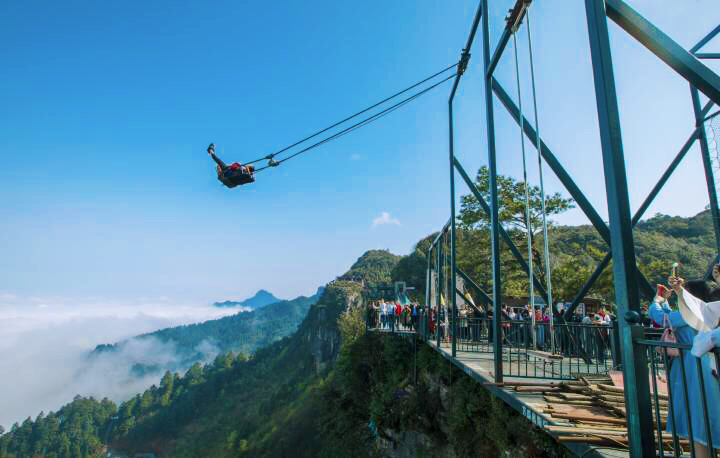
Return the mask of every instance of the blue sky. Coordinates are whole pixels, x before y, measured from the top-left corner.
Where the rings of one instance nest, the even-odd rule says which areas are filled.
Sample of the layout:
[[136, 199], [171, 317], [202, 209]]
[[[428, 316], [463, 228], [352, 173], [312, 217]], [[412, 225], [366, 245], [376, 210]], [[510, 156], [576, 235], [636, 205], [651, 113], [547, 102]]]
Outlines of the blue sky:
[[[475, 1], [421, 1], [313, 2], [1, 2], [0, 7], [0, 58], [5, 65], [0, 77], [0, 257], [0, 292], [27, 296], [92, 297], [129, 300], [162, 297], [202, 302], [244, 298], [263, 287], [284, 298], [309, 293], [342, 272], [367, 249], [384, 248], [406, 255], [417, 240], [440, 227], [448, 216], [447, 85], [375, 123], [259, 176], [257, 184], [229, 191], [218, 184], [205, 148], [212, 140], [225, 161], [247, 160], [280, 148], [457, 60], [477, 5]], [[603, 216], [606, 212], [588, 42], [582, 1], [537, 2], [532, 11], [541, 134]], [[688, 84], [611, 23], [611, 33], [632, 202], [635, 209], [691, 132], [693, 124]], [[468, 171], [486, 163], [480, 34], [456, 100], [456, 151]], [[631, 1], [631, 5], [688, 48], [720, 21], [720, 4], [713, 0], [677, 2]], [[659, 213], [690, 215], [702, 210], [707, 202], [698, 150], [694, 149], [647, 215]], [[519, 130], [496, 102], [499, 173], [520, 176]], [[511, 46], [498, 69], [498, 77], [511, 94], [516, 97]], [[497, 42], [509, 1], [491, 2], [492, 41]], [[524, 104], [531, 107], [524, 28], [519, 36]], [[577, 209], [557, 219], [562, 224], [586, 223]], [[557, 180], [546, 170], [547, 191], [562, 190]], [[538, 182], [533, 149], [529, 179]], [[720, 52], [717, 39], [705, 49]]]

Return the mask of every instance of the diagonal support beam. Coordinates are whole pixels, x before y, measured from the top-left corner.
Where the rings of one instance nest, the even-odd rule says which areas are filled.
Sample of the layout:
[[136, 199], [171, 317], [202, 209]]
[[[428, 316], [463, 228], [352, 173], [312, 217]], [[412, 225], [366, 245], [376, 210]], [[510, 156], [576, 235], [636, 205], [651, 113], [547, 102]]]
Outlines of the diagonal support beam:
[[[707, 115], [711, 109], [715, 104], [711, 101], [709, 101], [703, 108], [701, 112], [701, 114], [703, 117]], [[707, 118], [704, 120], [707, 121]]]
[[694, 54], [717, 35], [720, 33], [720, 25], [718, 25], [692, 48], [691, 47], [690, 52]]
[[703, 122], [706, 122], [710, 120], [719, 115], [720, 115], [720, 110], [717, 111], [711, 115], [708, 116], [703, 119]]
[[448, 221], [439, 232], [435, 239], [434, 240], [431, 245], [431, 247], [435, 247], [440, 240], [444, 233], [449, 227], [451, 223], [451, 220], [448, 220]]
[[[610, 230], [600, 216], [551, 151], [543, 141], [539, 139], [539, 149], [546, 162], [590, 221], [604, 241], [610, 246]], [[507, 93], [496, 79], [492, 77], [492, 87], [493, 91], [515, 121], [520, 125], [520, 111]], [[642, 293], [649, 297], [653, 297], [654, 289], [644, 275], [636, 269], [640, 288]], [[534, 129], [529, 121], [523, 116], [523, 126], [525, 134], [532, 144], [538, 147], [538, 138]]]
[[487, 307], [492, 307], [493, 302], [489, 295], [478, 285], [474, 281], [471, 277], [458, 268], [456, 268], [456, 273], [460, 275], [464, 280], [466, 282], [472, 286], [476, 291], [479, 295], [482, 303]]
[[[689, 151], [696, 140], [698, 139], [699, 129], [696, 129], [690, 136], [646, 198], [643, 203], [638, 209], [631, 220], [632, 227], [635, 227], [651, 204]], [[593, 273], [577, 295], [570, 306], [564, 313], [566, 320], [572, 315], [579, 304], [585, 297], [602, 273], [607, 267], [612, 257], [611, 252], [609, 252], [598, 265]]]
[[[465, 303], [470, 305], [476, 310], [479, 312], [483, 311], [482, 310], [474, 304], [465, 300], [464, 301]], [[461, 295], [459, 296], [464, 297], [464, 293], [457, 288], [455, 288], [456, 295]]]
[[501, 36], [497, 47], [496, 48], [490, 61], [486, 76], [489, 77], [492, 75], [496, 67], [497, 66], [511, 35], [511, 30], [506, 26]]
[[694, 56], [679, 45], [663, 32], [621, 0], [605, 0], [607, 16], [662, 60], [695, 87], [720, 106], [720, 77], [702, 63]]
[[[610, 232], [606, 224], [586, 197], [544, 142], [540, 138], [540, 151], [547, 164], [553, 171], [605, 242], [610, 244]], [[492, 89], [500, 101], [515, 121], [520, 125], [520, 113], [518, 108], [509, 95], [494, 77], [492, 80]], [[537, 147], [538, 141], [536, 133], [530, 122], [523, 116], [523, 124], [525, 134], [532, 143]]]
[[[491, 209], [484, 199], [475, 185], [455, 156], [454, 161], [455, 167], [458, 171], [465, 182], [482, 207], [489, 218]], [[512, 253], [526, 274], [530, 276], [530, 272], [528, 264], [524, 259], [522, 255], [508, 234], [501, 225], [499, 228], [499, 235], [504, 239]], [[547, 293], [545, 289], [533, 272], [532, 278], [535, 286], [547, 304], [548, 298]]]

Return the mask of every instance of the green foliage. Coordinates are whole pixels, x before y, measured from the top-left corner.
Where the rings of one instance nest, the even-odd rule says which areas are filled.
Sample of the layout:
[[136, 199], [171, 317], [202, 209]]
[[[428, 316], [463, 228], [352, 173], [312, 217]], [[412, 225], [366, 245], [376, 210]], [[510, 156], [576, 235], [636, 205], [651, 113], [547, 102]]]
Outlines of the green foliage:
[[[687, 279], [702, 276], [714, 255], [714, 236], [709, 211], [705, 211], [691, 218], [673, 217], [659, 214], [638, 224], [634, 232], [637, 261], [640, 269], [652, 284], [666, 281], [673, 261], [681, 263], [681, 272]], [[548, 232], [554, 300], [572, 301], [610, 249], [592, 226], [558, 226], [549, 223]], [[525, 214], [525, 185], [511, 177], [498, 176], [498, 206], [500, 221], [527, 261], [527, 231], [530, 227], [534, 269], [537, 278], [545, 284], [545, 268], [543, 256], [542, 201], [539, 187], [529, 189], [531, 214], [529, 224]], [[462, 196], [457, 243], [457, 262], [459, 267], [468, 274], [486, 291], [492, 290], [492, 273], [488, 266], [491, 256], [489, 220], [473, 195]], [[528, 279], [507, 247], [501, 242], [501, 265], [504, 295], [528, 296]], [[613, 304], [615, 302], [611, 262], [587, 295]], [[546, 209], [549, 218], [573, 207], [573, 201], [556, 194], [546, 196]], [[489, 200], [489, 177], [487, 167], [482, 167], [477, 174], [476, 183], [484, 199]], [[419, 262], [415, 270], [402, 272], [416, 277], [420, 272]]]
[[[517, 181], [512, 177], [497, 175], [498, 206], [499, 220], [509, 230], [515, 229], [524, 232], [530, 230], [533, 235], [542, 231], [542, 195], [538, 186], [532, 186], [528, 188], [528, 201], [530, 209], [530, 219], [527, 218], [525, 199], [525, 183]], [[490, 220], [478, 201], [472, 193], [461, 197], [461, 208], [459, 218], [463, 225], [474, 228], [489, 227]], [[545, 196], [545, 210], [548, 217], [561, 213], [574, 207], [572, 199], [563, 198], [558, 192], [554, 194]], [[486, 202], [490, 202], [489, 183], [489, 169], [485, 165], [479, 169], [476, 179], [476, 187]]]
[[76, 396], [73, 401], [55, 413], [51, 412], [47, 415], [40, 413], [34, 422], [29, 417], [20, 426], [16, 423], [7, 434], [0, 437], [0, 457], [14, 458], [37, 456], [62, 458], [89, 457], [101, 457], [104, 449], [101, 439], [107, 434], [112, 415], [116, 412], [116, 405], [107, 399], [98, 400]]
[[364, 280], [368, 286], [372, 286], [382, 282], [389, 282], [391, 277], [392, 270], [402, 257], [395, 255], [386, 250], [371, 250], [363, 254], [350, 269], [350, 270], [340, 277], [341, 280]]
[[413, 252], [408, 255], [401, 258], [391, 272], [391, 278], [392, 282], [403, 281], [416, 288], [411, 294], [412, 299], [422, 302], [424, 302], [425, 298], [427, 259], [427, 254], [432, 243], [437, 234], [433, 234], [422, 239], [415, 245]]
[[[311, 307], [306, 318], [294, 335], [260, 349], [248, 360], [243, 355], [221, 354], [209, 365], [194, 364], [182, 377], [173, 377], [166, 372], [158, 388], [152, 387], [141, 395], [120, 405], [119, 427], [113, 429], [112, 440], [113, 447], [132, 453], [152, 451], [162, 456], [269, 456], [315, 456], [323, 445], [315, 421], [324, 407], [319, 394], [332, 368], [318, 365], [318, 360], [333, 360], [338, 348], [340, 330], [351, 340], [364, 332], [364, 323], [358, 320], [358, 311], [345, 312], [348, 303], [360, 296], [362, 287], [354, 282], [335, 282], [326, 288], [318, 304]], [[150, 405], [143, 404], [142, 399], [153, 399]]]
[[[715, 255], [713, 228], [708, 211], [704, 211], [690, 218], [673, 217], [658, 215], [637, 225], [634, 232], [637, 260], [640, 269], [652, 284], [665, 282], [670, 272], [673, 262], [680, 262], [680, 273], [686, 278], [697, 278], [703, 276]], [[572, 227], [566, 226], [553, 227], [549, 235], [551, 259], [553, 268], [553, 286], [557, 293], [555, 296], [561, 299], [571, 300], [609, 250], [594, 228], [588, 225]], [[612, 262], [588, 295], [611, 303], [615, 302], [612, 269]]]
[[[497, 175], [498, 214], [500, 223], [507, 231], [511, 238], [523, 253], [527, 252], [527, 239], [529, 234], [535, 272], [539, 278], [545, 278], [545, 267], [542, 257], [542, 253], [538, 246], [542, 244], [543, 196], [538, 186], [528, 187], [526, 208], [526, 183], [517, 181], [514, 177]], [[490, 219], [474, 195], [470, 193], [461, 197], [461, 207], [458, 219], [465, 230], [465, 237], [470, 243], [463, 245], [473, 252], [471, 256], [484, 256], [480, 259], [489, 259], [490, 251], [489, 237]], [[527, 280], [523, 281], [524, 274], [515, 269], [506, 269], [514, 260], [509, 252], [505, 249], [501, 251], [502, 271], [509, 277], [504, 280], [504, 294], [528, 296]], [[552, 227], [552, 222], [549, 218], [575, 207], [572, 199], [562, 197], [559, 192], [552, 195], [545, 195], [545, 211], [548, 227]], [[489, 169], [482, 165], [476, 176], [476, 186], [486, 203], [490, 200]], [[472, 262], [468, 263], [467, 258], [461, 263], [469, 270], [478, 273]], [[485, 271], [478, 279], [487, 288], [489, 276]], [[478, 244], [479, 239], [487, 242]]]
[[[323, 394], [327, 408], [320, 419], [324, 439], [323, 456], [380, 456], [424, 453], [431, 456], [565, 456], [564, 450], [520, 415], [501, 402], [494, 400], [483, 387], [458, 370], [427, 346], [400, 337], [366, 334], [357, 339], [339, 357], [335, 372]], [[416, 440], [406, 441], [407, 435], [413, 436]]]

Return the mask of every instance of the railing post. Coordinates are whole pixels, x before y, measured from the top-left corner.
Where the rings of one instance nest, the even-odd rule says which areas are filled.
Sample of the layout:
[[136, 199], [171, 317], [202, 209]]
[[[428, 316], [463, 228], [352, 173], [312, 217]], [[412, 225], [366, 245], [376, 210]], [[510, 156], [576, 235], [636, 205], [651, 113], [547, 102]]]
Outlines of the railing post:
[[620, 344], [619, 322], [618, 318], [611, 321], [612, 330], [611, 349], [613, 360], [613, 367], [617, 369], [621, 369], [622, 361], [622, 356]]
[[429, 307], [430, 301], [430, 293], [431, 289], [430, 285], [431, 279], [431, 263], [433, 246], [431, 244], [428, 250], [427, 257], [426, 285], [425, 298], [425, 304], [426, 308]]
[[[610, 227], [616, 302], [618, 306], [618, 316], [624, 317], [627, 311], [639, 312], [638, 282], [626, 175], [619, 115], [610, 47], [606, 13], [604, 0], [585, 0], [586, 11], [600, 134]], [[633, 458], [655, 456], [655, 449], [647, 361], [642, 351], [635, 353], [633, 338], [642, 328], [636, 329], [624, 320], [619, 325], [624, 365], [624, 389], [627, 414], [628, 434], [630, 454]]]
[[489, 27], [488, 0], [482, 0], [482, 21], [484, 78], [487, 140], [487, 145], [489, 176], [491, 233], [493, 290], [493, 297], [494, 309], [493, 318], [494, 374], [496, 382], [502, 382], [503, 378], [502, 349], [502, 329], [501, 324], [502, 312], [502, 299], [501, 276], [499, 229], [500, 225], [497, 202], [497, 171], [493, 106], [493, 97], [491, 81], [492, 77], [490, 66], [490, 48]]

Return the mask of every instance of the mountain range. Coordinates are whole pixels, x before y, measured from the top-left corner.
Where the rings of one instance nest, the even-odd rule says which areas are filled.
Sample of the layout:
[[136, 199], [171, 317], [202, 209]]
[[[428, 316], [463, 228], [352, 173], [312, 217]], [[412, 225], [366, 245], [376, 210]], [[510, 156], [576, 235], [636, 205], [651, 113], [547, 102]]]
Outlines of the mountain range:
[[[534, 430], [528, 421], [501, 402], [491, 399], [486, 390], [427, 347], [409, 340], [366, 333], [363, 317], [363, 284], [404, 280], [423, 295], [427, 263], [427, 248], [437, 233], [421, 239], [409, 255], [400, 257], [383, 250], [367, 251], [348, 271], [313, 297], [284, 301], [210, 322], [161, 330], [145, 335], [179, 343], [190, 355], [202, 341], [213, 341], [223, 351], [209, 364], [193, 363], [183, 374], [166, 372], [159, 383], [116, 406], [112, 401], [78, 397], [60, 409], [17, 424], [0, 437], [0, 457], [45, 456], [103, 456], [110, 452], [124, 456], [151, 452], [159, 457], [311, 456], [567, 456], [567, 452], [547, 436]], [[657, 215], [639, 223], [634, 233], [639, 267], [651, 282], [663, 281], [673, 261], [680, 262], [688, 279], [703, 274], [714, 254], [713, 227], [708, 211], [689, 218]], [[553, 226], [550, 230], [554, 285], [560, 298], [572, 297], [607, 251], [607, 246], [591, 226]], [[458, 260], [463, 270], [485, 288], [488, 282], [489, 240], [484, 229], [462, 228], [458, 232]], [[523, 294], [527, 282], [513, 258], [503, 259], [505, 294]], [[609, 267], [590, 294], [612, 302], [612, 271]], [[273, 327], [284, 313], [290, 316], [281, 336]], [[253, 335], [254, 352], [234, 353]], [[510, 233], [520, 244], [521, 234]], [[253, 331], [265, 323], [262, 334]]]
[[[110, 357], [123, 353], [122, 363], [127, 364], [130, 375], [139, 377], [151, 374], [161, 374], [166, 371], [183, 371], [196, 362], [206, 362], [212, 360], [219, 353], [233, 352], [250, 356], [259, 348], [265, 346], [294, 332], [307, 313], [310, 306], [315, 303], [322, 293], [323, 288], [319, 288], [315, 295], [308, 297], [300, 296], [292, 300], [280, 300], [229, 316], [200, 323], [161, 329], [112, 344], [99, 344], [89, 355], [90, 359]], [[134, 358], [126, 356], [125, 350], [142, 341], [154, 341], [160, 343], [157, 347], [171, 353], [162, 358], [158, 358], [153, 355], [139, 354]], [[262, 290], [247, 302], [256, 298], [267, 299], [274, 296]]]

